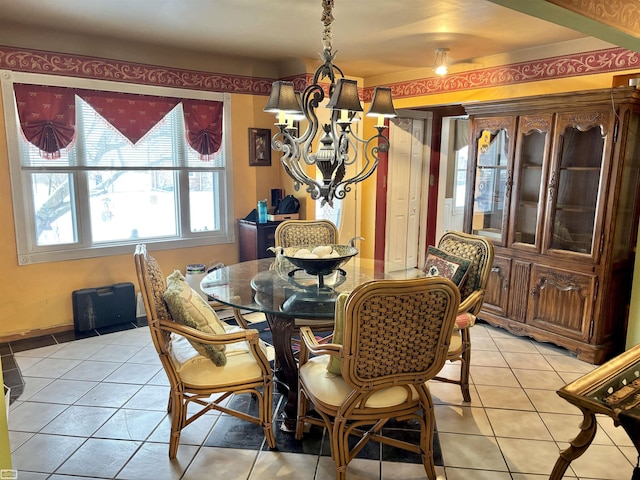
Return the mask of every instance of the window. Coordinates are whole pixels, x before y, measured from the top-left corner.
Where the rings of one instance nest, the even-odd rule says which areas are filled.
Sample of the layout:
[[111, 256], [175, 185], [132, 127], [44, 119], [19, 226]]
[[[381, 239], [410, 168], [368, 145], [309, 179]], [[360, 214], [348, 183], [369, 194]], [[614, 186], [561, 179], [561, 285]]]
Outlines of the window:
[[[137, 126], [136, 119], [124, 106], [118, 110], [127, 121], [121, 125], [108, 121], [83, 88], [82, 79], [77, 79], [69, 110], [75, 105], [74, 127], [76, 136], [62, 149], [50, 148], [42, 141], [36, 145], [19, 123], [24, 121], [13, 92], [19, 93], [18, 83], [35, 83], [32, 78], [22, 80], [29, 74], [12, 73], [13, 82], [2, 82], [10, 155], [11, 174], [19, 263], [24, 264], [101, 256], [132, 252], [132, 246], [139, 242], [152, 243], [156, 249], [227, 243], [234, 241], [233, 208], [229, 187], [231, 180], [228, 143], [224, 129], [229, 125], [229, 95], [190, 92], [152, 87], [129, 87], [126, 94], [115, 91], [116, 85], [108, 85], [113, 90], [94, 92], [111, 100], [111, 96], [127, 99], [129, 94], [153, 95], [162, 104], [166, 98], [166, 115], [163, 110], [140, 135], [132, 134], [133, 127], [124, 133], [128, 123]], [[196, 139], [192, 120], [185, 120], [185, 111], [195, 114], [191, 106], [194, 102], [201, 106], [215, 105], [222, 114], [222, 137], [216, 150], [203, 152], [199, 143], [194, 150], [194, 142], [202, 142], [203, 138]], [[197, 100], [191, 101], [186, 95], [196, 96]]]

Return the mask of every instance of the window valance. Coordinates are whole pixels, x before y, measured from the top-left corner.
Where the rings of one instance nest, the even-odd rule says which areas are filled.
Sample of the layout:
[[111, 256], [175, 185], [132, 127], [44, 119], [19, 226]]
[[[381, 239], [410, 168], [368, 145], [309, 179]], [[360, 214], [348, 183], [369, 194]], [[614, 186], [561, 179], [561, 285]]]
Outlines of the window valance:
[[75, 139], [75, 95], [72, 89], [60, 87], [46, 87], [34, 85], [14, 84], [18, 114], [22, 131], [28, 141], [40, 149], [42, 157], [51, 159], [60, 157], [60, 150], [67, 147]]
[[189, 145], [200, 154], [200, 160], [209, 161], [212, 155], [220, 149], [222, 138], [223, 103], [218, 101], [184, 99], [146, 95], [16, 83], [14, 89], [21, 128], [27, 140], [38, 148], [44, 158], [59, 158], [61, 149], [68, 147], [75, 138], [75, 94], [83, 99], [111, 125], [134, 145], [160, 122], [178, 103], [183, 103], [184, 117]]

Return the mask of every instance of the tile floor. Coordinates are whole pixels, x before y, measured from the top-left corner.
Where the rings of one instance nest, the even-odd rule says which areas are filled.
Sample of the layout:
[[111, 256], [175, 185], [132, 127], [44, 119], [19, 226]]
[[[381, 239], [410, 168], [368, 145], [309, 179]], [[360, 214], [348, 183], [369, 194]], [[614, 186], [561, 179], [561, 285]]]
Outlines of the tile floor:
[[[212, 438], [215, 427], [227, 420], [213, 411], [184, 430], [176, 461], [168, 460], [167, 382], [152, 345], [146, 326], [32, 349], [9, 344], [0, 345], [4, 361], [13, 358], [25, 381], [22, 393], [11, 405], [9, 419], [12, 458], [19, 480], [124, 479], [269, 479], [322, 480], [335, 478], [333, 461], [326, 455], [264, 450], [260, 433], [255, 448], [218, 447]], [[480, 322], [473, 330], [472, 402], [464, 404], [457, 386], [433, 381], [431, 385], [443, 465], [437, 468], [438, 475], [449, 480], [534, 480], [547, 478], [561, 449], [577, 434], [581, 416], [578, 410], [556, 395], [555, 390], [594, 368], [561, 349], [509, 334]], [[600, 417], [597, 436], [585, 455], [573, 463], [564, 478], [586, 480], [629, 480], [638, 454], [622, 428], [615, 428], [607, 417]], [[423, 466], [415, 463], [357, 458], [348, 466], [348, 479], [426, 479]], [[280, 435], [278, 443], [289, 441]]]

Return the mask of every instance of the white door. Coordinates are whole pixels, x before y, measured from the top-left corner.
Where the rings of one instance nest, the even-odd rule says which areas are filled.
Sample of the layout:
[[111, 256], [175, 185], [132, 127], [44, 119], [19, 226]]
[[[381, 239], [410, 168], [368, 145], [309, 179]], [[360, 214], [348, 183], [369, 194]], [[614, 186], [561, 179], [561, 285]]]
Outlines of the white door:
[[418, 265], [418, 247], [420, 231], [420, 206], [422, 190], [421, 184], [424, 154], [424, 145], [425, 121], [418, 119], [413, 119], [412, 135], [410, 175], [408, 184], [409, 194], [408, 214], [405, 264], [407, 268], [416, 268]]
[[424, 138], [424, 119], [397, 118], [390, 122], [389, 138], [391, 147], [389, 152], [387, 202], [385, 257], [386, 262], [396, 264], [398, 269], [411, 268], [417, 267], [418, 261], [422, 190], [423, 167], [425, 155]]

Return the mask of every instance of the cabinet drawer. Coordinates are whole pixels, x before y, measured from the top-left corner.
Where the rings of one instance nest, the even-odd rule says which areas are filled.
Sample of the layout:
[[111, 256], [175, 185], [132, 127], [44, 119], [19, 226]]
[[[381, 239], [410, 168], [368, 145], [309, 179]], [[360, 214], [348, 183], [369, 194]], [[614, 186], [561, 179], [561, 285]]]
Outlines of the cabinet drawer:
[[596, 276], [568, 271], [545, 266], [533, 265], [531, 276], [531, 287], [529, 295], [527, 315], [527, 323], [546, 330], [568, 337], [587, 342], [590, 340], [590, 332], [593, 319], [593, 306], [597, 280]]

